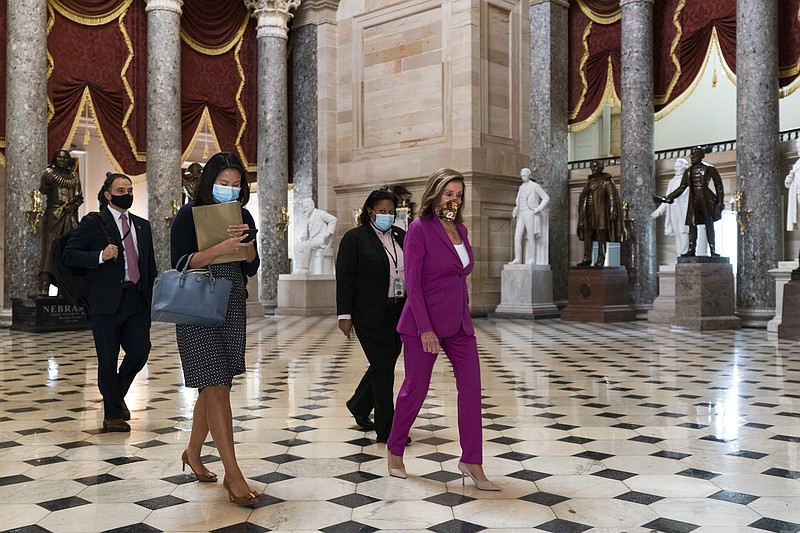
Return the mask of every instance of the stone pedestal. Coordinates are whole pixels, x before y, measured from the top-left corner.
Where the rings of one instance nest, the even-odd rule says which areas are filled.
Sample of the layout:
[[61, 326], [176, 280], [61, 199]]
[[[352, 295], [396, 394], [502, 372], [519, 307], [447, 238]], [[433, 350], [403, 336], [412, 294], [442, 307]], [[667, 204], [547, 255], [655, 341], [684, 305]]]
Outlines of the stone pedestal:
[[658, 278], [659, 293], [653, 303], [653, 307], [647, 312], [647, 320], [654, 323], [669, 324], [675, 315], [675, 265], [663, 265], [659, 267]]
[[501, 276], [501, 302], [491, 317], [533, 318], [553, 318], [559, 316], [559, 312], [553, 301], [553, 276], [549, 265], [517, 264], [505, 264]]
[[675, 316], [670, 322], [670, 328], [677, 330], [698, 330], [740, 329], [742, 321], [735, 314], [735, 300], [734, 279], [732, 267], [727, 257], [680, 257], [675, 270]]
[[275, 310], [275, 315], [309, 316], [336, 315], [336, 298], [335, 275], [281, 274], [278, 280], [277, 308]]
[[87, 318], [87, 314], [82, 306], [75, 306], [62, 297], [37, 296], [33, 298], [12, 298], [12, 330], [32, 332], [45, 332], [83, 330], [91, 328], [91, 324]]
[[767, 332], [776, 333], [782, 321], [782, 314], [784, 294], [784, 286], [791, 278], [792, 270], [798, 269], [798, 260], [793, 261], [779, 261], [778, 268], [769, 270], [769, 274], [775, 279], [775, 291], [776, 295], [775, 306], [776, 312], [774, 318], [767, 323]]
[[783, 297], [782, 302], [783, 316], [781, 324], [778, 327], [778, 338], [783, 339], [796, 340], [800, 340], [800, 269], [793, 272], [791, 281], [785, 284], [783, 288]]
[[635, 311], [629, 306], [628, 287], [628, 276], [625, 267], [571, 267], [569, 271], [568, 284], [568, 306], [561, 311], [561, 319], [566, 321], [587, 322], [622, 322], [635, 320]]

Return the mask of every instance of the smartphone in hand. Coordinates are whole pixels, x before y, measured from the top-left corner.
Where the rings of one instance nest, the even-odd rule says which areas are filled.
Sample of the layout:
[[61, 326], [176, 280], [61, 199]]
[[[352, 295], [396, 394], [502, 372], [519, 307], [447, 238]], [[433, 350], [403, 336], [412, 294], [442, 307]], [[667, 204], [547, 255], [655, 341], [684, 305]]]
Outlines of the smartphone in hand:
[[243, 239], [239, 242], [246, 243], [250, 242], [255, 239], [256, 233], [259, 231], [256, 229], [248, 229], [243, 231]]

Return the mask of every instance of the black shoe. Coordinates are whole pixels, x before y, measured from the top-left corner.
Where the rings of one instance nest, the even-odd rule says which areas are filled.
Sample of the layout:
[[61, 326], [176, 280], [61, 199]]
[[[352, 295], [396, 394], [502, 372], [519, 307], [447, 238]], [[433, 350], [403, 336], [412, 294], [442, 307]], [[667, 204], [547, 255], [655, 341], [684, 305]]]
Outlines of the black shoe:
[[128, 422], [131, 418], [131, 414], [124, 400], [125, 399], [121, 399], [123, 415], [123, 419]]
[[[376, 439], [376, 443], [387, 443], [388, 437], [377, 437]], [[407, 437], [406, 443], [406, 447], [410, 445], [412, 441], [410, 437]]]
[[584, 257], [584, 258], [582, 261], [578, 262], [576, 266], [580, 266], [578, 267], [585, 266], [590, 266], [591, 264], [591, 258]]
[[346, 406], [353, 417], [355, 422], [357, 426], [366, 431], [372, 431], [375, 429], [374, 424], [369, 418], [368, 416], [362, 416], [354, 413], [347, 401]]
[[119, 418], [120, 419], [104, 419], [103, 423], [103, 427], [105, 431], [112, 432], [130, 432], [131, 428], [129, 424], [123, 419]]

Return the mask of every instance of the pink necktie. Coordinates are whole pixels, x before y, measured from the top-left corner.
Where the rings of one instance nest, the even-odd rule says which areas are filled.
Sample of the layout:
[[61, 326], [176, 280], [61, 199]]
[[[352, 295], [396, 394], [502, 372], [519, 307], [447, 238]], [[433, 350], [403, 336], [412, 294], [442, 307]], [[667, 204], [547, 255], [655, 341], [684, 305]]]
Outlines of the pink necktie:
[[124, 213], [120, 215], [122, 232], [124, 236], [123, 243], [126, 260], [129, 280], [135, 283], [139, 282], [140, 274], [138, 264], [138, 260], [135, 249], [133, 239], [127, 217]]

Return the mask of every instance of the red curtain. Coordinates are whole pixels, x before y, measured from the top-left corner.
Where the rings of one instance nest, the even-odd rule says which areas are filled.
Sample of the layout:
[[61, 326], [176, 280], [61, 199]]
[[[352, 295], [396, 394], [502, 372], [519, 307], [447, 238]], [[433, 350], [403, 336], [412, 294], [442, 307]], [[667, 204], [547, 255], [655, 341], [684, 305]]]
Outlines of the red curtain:
[[790, 88], [800, 76], [800, 0], [779, 0], [778, 20], [779, 38], [779, 72], [780, 77], [779, 84], [782, 89]]
[[121, 8], [126, 2], [126, 0], [91, 0], [91, 3], [84, 0], [51, 0], [51, 3], [56, 5], [56, 7], [62, 6], [67, 9], [80, 15], [87, 17], [101, 17], [112, 12], [117, 9]]
[[[620, 94], [621, 43], [620, 22], [609, 24], [601, 24], [593, 22], [578, 8], [569, 8], [569, 94], [570, 126], [578, 130], [599, 111], [605, 102], [604, 96], [612, 90], [615, 96]], [[609, 64], [611, 65], [613, 86], [607, 87]]]
[[620, 15], [620, 0], [577, 0], [579, 6], [584, 13], [596, 21], [599, 21], [596, 19], [606, 19], [605, 22], [613, 22], [607, 19], [615, 18]]
[[[133, 175], [145, 173], [144, 152], [146, 145], [145, 123], [146, 117], [146, 32], [143, 2], [134, 2], [120, 17], [102, 25], [84, 24], [68, 19], [56, 9], [48, 39], [48, 50], [52, 58], [52, 74], [48, 83], [48, 95], [53, 105], [53, 115], [48, 127], [48, 152], [52, 153], [68, 143], [82, 106], [84, 91], [88, 88], [95, 119], [105, 148], [122, 172]], [[61, 4], [82, 15], [95, 16], [101, 14], [101, 7], [108, 9], [119, 8], [122, 2], [110, 0], [85, 8], [76, 1], [60, 0]]]
[[250, 172], [256, 171], [257, 127], [257, 80], [258, 58], [255, 27], [251, 20], [249, 11], [240, 0], [226, 0], [222, 2], [210, 0], [199, 0], [184, 3], [182, 20], [181, 67], [183, 73], [181, 83], [182, 115], [182, 151], [186, 151], [195, 138], [204, 110], [208, 110], [212, 129], [222, 150], [237, 153]]

